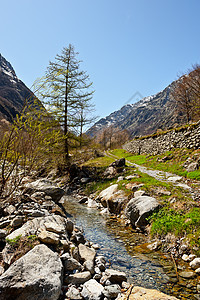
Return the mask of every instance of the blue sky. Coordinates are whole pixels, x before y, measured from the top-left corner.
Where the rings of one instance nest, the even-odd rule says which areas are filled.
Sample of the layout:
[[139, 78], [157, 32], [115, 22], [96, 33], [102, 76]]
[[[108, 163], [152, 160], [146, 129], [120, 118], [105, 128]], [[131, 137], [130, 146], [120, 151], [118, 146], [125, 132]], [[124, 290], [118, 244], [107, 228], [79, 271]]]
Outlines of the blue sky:
[[[103, 117], [120, 108], [137, 92], [144, 96], [148, 96], [156, 93], [163, 89], [195, 63], [200, 63], [200, 21], [199, 17], [200, 5], [200, 0], [70, 0], [0, 0], [0, 26], [1, 30], [0, 39], [0, 52], [13, 66], [19, 78], [30, 88], [35, 79], [44, 75], [48, 63], [70, 43], [74, 45], [80, 59], [83, 60], [82, 69], [87, 71], [94, 85], [95, 92], [93, 100], [96, 106], [96, 115]], [[139, 100], [137, 96], [131, 102]]]

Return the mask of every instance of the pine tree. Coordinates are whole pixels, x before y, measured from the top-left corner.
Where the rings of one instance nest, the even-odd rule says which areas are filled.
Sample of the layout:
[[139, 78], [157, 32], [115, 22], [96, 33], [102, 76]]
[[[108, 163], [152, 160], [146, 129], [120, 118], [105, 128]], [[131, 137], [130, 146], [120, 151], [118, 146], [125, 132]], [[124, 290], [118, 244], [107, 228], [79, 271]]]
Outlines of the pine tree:
[[80, 134], [82, 139], [82, 134], [83, 126], [93, 119], [83, 112], [89, 111], [92, 106], [91, 101], [94, 92], [91, 88], [92, 84], [89, 79], [89, 75], [84, 71], [80, 71], [80, 62], [77, 58], [78, 53], [75, 52], [73, 46], [69, 44], [68, 48], [63, 48], [61, 55], [56, 55], [54, 62], [50, 62], [44, 78], [39, 82], [42, 87], [42, 94], [40, 88], [40, 93], [39, 97], [42, 97], [51, 114], [58, 120], [60, 125], [63, 130], [64, 138], [64, 149], [65, 161], [68, 162], [69, 156], [69, 148], [71, 139], [75, 136], [77, 136], [77, 131], [80, 127]]

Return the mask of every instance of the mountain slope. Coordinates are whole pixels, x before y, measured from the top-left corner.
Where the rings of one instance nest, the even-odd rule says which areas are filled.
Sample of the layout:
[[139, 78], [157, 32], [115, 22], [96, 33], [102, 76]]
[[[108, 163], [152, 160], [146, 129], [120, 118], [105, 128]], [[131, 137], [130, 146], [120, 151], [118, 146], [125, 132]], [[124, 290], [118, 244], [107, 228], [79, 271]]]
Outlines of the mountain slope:
[[12, 123], [13, 117], [17, 116], [15, 115], [20, 112], [23, 106], [26, 99], [29, 99], [29, 101], [33, 101], [30, 99], [33, 99], [34, 95], [33, 94], [20, 79], [19, 80], [17, 76], [11, 64], [0, 54], [0, 120], [4, 119]]
[[128, 104], [124, 106], [119, 110], [114, 112], [108, 116], [101, 119], [90, 128], [86, 133], [91, 137], [97, 136], [101, 131], [110, 126], [117, 127], [123, 130], [125, 129], [129, 131], [131, 136], [132, 137], [140, 135], [144, 135], [151, 134], [158, 129], [165, 129], [174, 126], [176, 123], [181, 124], [182, 122], [181, 116], [176, 112], [176, 107], [175, 103], [172, 98], [172, 91], [177, 81], [173, 82], [167, 87], [162, 91], [152, 96], [146, 97], [134, 104]]

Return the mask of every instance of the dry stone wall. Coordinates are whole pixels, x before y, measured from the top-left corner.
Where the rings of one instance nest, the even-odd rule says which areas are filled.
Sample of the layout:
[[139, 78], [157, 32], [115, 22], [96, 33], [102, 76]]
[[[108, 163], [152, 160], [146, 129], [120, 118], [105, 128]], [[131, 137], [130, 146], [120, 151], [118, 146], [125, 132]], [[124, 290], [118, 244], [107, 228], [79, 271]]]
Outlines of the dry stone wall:
[[152, 154], [150, 155], [160, 154], [173, 149], [174, 148], [187, 148], [192, 149], [192, 148], [196, 149], [200, 148], [200, 121], [197, 123], [189, 126], [185, 128], [181, 128], [168, 131], [163, 134], [153, 135], [148, 137], [144, 137], [137, 139], [135, 139], [130, 142], [126, 143], [123, 147], [127, 151], [138, 154]]

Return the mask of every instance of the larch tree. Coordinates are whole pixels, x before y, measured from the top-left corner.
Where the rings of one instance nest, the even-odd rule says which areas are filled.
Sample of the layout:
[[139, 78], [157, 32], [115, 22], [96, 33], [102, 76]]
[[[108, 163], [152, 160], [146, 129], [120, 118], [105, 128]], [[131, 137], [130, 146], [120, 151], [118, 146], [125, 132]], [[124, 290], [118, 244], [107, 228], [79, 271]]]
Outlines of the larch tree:
[[81, 61], [77, 59], [78, 52], [76, 53], [73, 46], [70, 43], [67, 48], [63, 48], [61, 55], [56, 55], [55, 61], [49, 63], [46, 74], [42, 80], [39, 80], [39, 85], [43, 88], [38, 90], [41, 92], [38, 96], [42, 98], [52, 117], [57, 119], [63, 131], [64, 137], [64, 150], [65, 162], [67, 163], [69, 159], [69, 148], [72, 138], [77, 136], [78, 127], [80, 129], [79, 134], [82, 138], [83, 126], [91, 121], [93, 119], [85, 113], [92, 106], [91, 101], [94, 92], [92, 89], [92, 84], [89, 79], [89, 75], [84, 71], [80, 70], [80, 65]]

